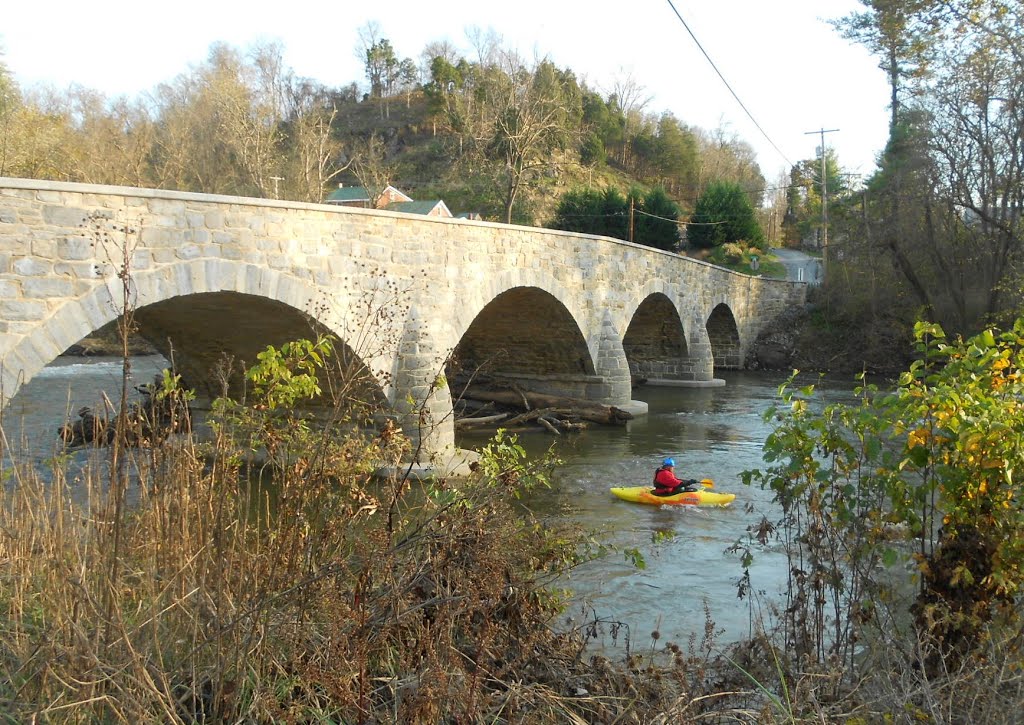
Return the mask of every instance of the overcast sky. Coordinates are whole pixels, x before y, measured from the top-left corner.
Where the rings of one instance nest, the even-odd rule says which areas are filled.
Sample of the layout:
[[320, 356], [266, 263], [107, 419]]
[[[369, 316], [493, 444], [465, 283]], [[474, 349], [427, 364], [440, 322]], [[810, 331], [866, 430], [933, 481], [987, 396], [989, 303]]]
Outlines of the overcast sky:
[[[710, 130], [723, 126], [754, 146], [764, 175], [770, 182], [792, 162], [815, 157], [821, 137], [808, 131], [839, 129], [825, 136], [845, 170], [869, 175], [886, 138], [888, 90], [875, 60], [865, 50], [840, 38], [826, 21], [861, 9], [855, 0], [643, 0], [617, 4], [578, 0], [520, 0], [516, 2], [395, 0], [391, 3], [236, 0], [180, 0], [170, 4], [120, 0], [56, 1], [10, 2], [4, 10], [0, 38], [7, 66], [22, 87], [45, 83], [62, 89], [74, 83], [112, 95], [144, 93], [203, 61], [215, 40], [244, 48], [259, 40], [278, 39], [284, 44], [286, 61], [297, 73], [333, 86], [365, 81], [363, 68], [355, 53], [359, 29], [374, 20], [400, 56], [417, 58], [427, 42], [446, 39], [468, 54], [467, 28], [492, 29], [529, 58], [545, 56], [605, 92], [627, 75], [645, 88], [650, 112], [670, 111], [683, 122]], [[743, 105], [737, 102], [673, 10], [673, 4]]]

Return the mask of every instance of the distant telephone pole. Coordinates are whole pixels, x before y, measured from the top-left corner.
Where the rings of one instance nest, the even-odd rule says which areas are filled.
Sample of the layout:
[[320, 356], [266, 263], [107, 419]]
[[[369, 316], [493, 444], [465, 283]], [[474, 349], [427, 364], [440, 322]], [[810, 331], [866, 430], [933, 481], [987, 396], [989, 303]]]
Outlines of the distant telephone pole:
[[821, 156], [821, 177], [822, 199], [822, 271], [823, 283], [827, 280], [828, 272], [828, 228], [826, 154], [825, 142], [824, 135], [827, 133], [836, 132], [840, 129], [828, 129], [820, 128], [820, 130], [805, 132], [805, 135], [814, 134], [820, 134], [821, 142], [820, 150]]
[[274, 181], [274, 198], [279, 200], [278, 186], [278, 182], [285, 179], [284, 177], [276, 176], [270, 176], [269, 178]]
[[628, 242], [634, 242], [634, 200], [631, 194], [629, 202], [630, 202], [629, 211], [629, 217]]

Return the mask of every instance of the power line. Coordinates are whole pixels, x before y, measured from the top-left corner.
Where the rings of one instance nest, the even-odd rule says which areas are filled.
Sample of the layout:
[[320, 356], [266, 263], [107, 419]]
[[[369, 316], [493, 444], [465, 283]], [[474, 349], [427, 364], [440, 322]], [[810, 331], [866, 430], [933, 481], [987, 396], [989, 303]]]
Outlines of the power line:
[[636, 209], [635, 213], [640, 215], [674, 223], [680, 226], [714, 226], [729, 223], [727, 220], [712, 222], [683, 222], [678, 220], [652, 214]]
[[688, 33], [730, 93], [751, 121], [764, 137], [786, 162], [791, 167], [794, 165], [779, 148], [763, 129], [730, 85], [688, 25], [671, 0], [667, 0], [673, 11]]

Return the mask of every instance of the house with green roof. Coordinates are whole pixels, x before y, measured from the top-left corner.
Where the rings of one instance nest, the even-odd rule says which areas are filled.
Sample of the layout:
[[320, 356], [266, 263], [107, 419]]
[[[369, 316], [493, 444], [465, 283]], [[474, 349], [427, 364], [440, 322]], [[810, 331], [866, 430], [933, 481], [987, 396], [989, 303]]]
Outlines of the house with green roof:
[[[384, 188], [373, 208], [419, 215], [447, 218], [453, 218], [452, 214], [446, 205], [442, 200], [417, 201], [392, 186], [388, 185]], [[338, 188], [332, 191], [326, 199], [326, 203], [344, 206], [363, 208], [371, 208], [372, 201], [371, 196], [366, 187], [358, 186], [346, 186], [340, 183]]]
[[452, 218], [453, 216], [443, 200], [433, 200], [431, 201], [416, 201], [394, 202], [384, 207], [386, 210], [391, 211], [428, 216], [446, 218]]
[[[362, 208], [371, 208], [372, 198], [366, 187], [358, 186], [346, 186], [340, 183], [337, 189], [333, 190], [326, 198], [325, 203], [346, 206]], [[385, 208], [390, 204], [398, 202], [412, 202], [412, 198], [388, 184], [381, 193], [374, 208], [381, 209]]]

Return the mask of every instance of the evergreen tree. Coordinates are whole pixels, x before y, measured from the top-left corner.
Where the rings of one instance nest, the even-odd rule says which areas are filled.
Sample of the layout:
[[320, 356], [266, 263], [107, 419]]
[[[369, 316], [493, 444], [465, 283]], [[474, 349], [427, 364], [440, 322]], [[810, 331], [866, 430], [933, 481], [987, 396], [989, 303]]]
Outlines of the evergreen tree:
[[624, 239], [628, 238], [628, 203], [625, 197], [613, 187], [603, 191], [591, 189], [569, 191], [563, 195], [556, 209], [555, 216], [550, 228]]
[[680, 210], [677, 204], [670, 199], [662, 187], [656, 187], [645, 195], [635, 222], [634, 242], [669, 251], [675, 251], [679, 242], [678, 221]]
[[687, 231], [687, 238], [694, 247], [709, 248], [732, 242], [743, 241], [759, 246], [764, 243], [764, 235], [757, 221], [755, 211], [748, 197], [740, 186], [733, 182], [721, 181], [710, 184], [698, 200]]

